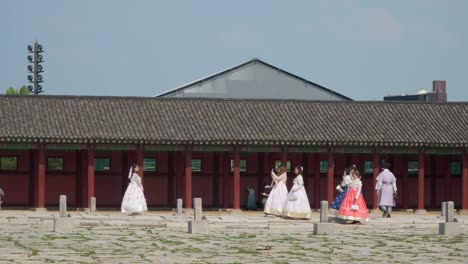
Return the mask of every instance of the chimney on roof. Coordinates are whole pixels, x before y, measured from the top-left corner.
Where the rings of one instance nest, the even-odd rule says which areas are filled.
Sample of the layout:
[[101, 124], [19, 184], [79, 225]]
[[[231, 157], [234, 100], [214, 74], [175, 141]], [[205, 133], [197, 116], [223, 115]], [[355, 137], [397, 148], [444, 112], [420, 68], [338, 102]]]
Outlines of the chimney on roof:
[[435, 102], [440, 102], [442, 103], [447, 102], [446, 83], [446, 81], [444, 80], [434, 80], [433, 83], [433, 93], [435, 93]]

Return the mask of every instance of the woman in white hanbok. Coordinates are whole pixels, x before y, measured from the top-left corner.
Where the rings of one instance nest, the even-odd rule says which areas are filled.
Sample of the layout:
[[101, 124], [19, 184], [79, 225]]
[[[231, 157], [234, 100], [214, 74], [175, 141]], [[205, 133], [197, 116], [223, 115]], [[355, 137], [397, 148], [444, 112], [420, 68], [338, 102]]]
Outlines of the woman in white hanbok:
[[297, 175], [293, 182], [293, 186], [288, 194], [288, 198], [285, 203], [283, 213], [284, 216], [292, 218], [305, 219], [310, 219], [311, 215], [311, 210], [306, 191], [304, 185], [303, 176], [302, 178], [303, 170], [302, 166], [297, 166], [295, 169], [295, 174]]
[[286, 181], [287, 180], [286, 167], [282, 164], [278, 169], [278, 177], [272, 169], [271, 173], [272, 180], [272, 187], [271, 191], [268, 196], [265, 206], [264, 210], [265, 214], [269, 214], [273, 215], [282, 216], [284, 204], [287, 198], [288, 190], [287, 192]]
[[121, 208], [121, 213], [126, 213], [137, 214], [148, 210], [146, 200], [144, 196], [144, 190], [142, 185], [140, 176], [137, 174], [139, 170], [139, 166], [135, 164], [131, 166], [129, 174], [129, 180], [130, 182], [125, 193], [123, 197]]

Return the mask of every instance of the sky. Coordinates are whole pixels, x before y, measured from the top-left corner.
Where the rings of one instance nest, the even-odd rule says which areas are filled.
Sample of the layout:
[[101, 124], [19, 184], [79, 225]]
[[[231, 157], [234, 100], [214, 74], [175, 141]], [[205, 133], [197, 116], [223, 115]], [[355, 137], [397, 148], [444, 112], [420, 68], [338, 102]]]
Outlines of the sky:
[[136, 1], [96, 0], [67, 1], [1, 0], [0, 5], [0, 94], [11, 86], [17, 88], [27, 83], [27, 46], [37, 41], [44, 46], [44, 95], [86, 95], [153, 96], [178, 86], [244, 62], [256, 57], [268, 63], [357, 100], [382, 100], [384, 95], [414, 94], [421, 88], [432, 91], [432, 80], [447, 80], [448, 101], [468, 101], [468, 0], [403, 0], [385, 1], [319, 0], [287, 1], [266, 0], [206, 1], [172, 1], [140, 0]]

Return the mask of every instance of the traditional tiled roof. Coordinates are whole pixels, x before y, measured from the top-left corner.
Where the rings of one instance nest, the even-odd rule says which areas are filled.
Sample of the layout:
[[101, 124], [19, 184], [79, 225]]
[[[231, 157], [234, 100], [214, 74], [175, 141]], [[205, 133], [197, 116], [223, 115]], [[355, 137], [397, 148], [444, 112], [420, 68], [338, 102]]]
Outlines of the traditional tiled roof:
[[452, 147], [459, 148], [468, 148], [468, 103], [409, 103], [387, 102], [323, 102], [288, 100], [186, 99], [176, 98], [98, 97], [75, 96], [0, 96], [0, 142], [106, 143], [225, 145], [354, 146]]

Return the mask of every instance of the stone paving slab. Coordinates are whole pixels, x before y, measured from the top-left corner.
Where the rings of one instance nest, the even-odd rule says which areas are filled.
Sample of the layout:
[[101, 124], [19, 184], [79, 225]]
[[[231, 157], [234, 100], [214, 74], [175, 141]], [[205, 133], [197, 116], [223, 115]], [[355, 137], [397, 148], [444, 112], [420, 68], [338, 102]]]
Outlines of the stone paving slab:
[[[392, 218], [380, 219], [378, 213], [372, 214], [370, 221], [359, 225], [336, 224], [336, 234], [331, 236], [313, 236], [313, 223], [319, 221], [319, 214], [315, 212], [311, 220], [292, 220], [275, 217], [264, 217], [261, 212], [237, 212], [229, 214], [225, 212], [204, 212], [210, 225], [210, 233], [205, 235], [187, 234], [187, 222], [190, 217], [182, 219], [171, 212], [151, 212], [136, 216], [123, 215], [117, 212], [98, 212], [94, 215], [81, 212], [70, 212], [74, 227], [73, 234], [58, 234], [53, 232], [53, 218], [58, 212], [11, 211], [7, 210], [0, 213], [0, 263], [344, 263], [467, 263], [468, 255], [468, 216], [455, 215], [461, 224], [461, 235], [451, 237], [438, 235], [438, 223], [443, 221], [439, 213], [430, 213], [422, 215], [403, 213], [394, 213]], [[341, 222], [338, 218], [330, 217], [331, 221]]]

